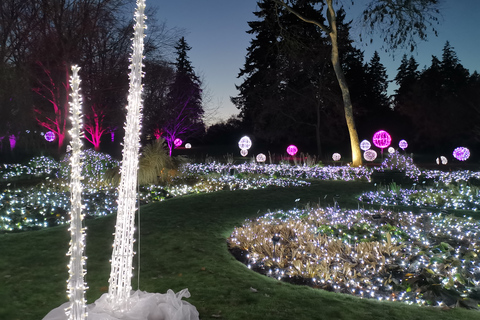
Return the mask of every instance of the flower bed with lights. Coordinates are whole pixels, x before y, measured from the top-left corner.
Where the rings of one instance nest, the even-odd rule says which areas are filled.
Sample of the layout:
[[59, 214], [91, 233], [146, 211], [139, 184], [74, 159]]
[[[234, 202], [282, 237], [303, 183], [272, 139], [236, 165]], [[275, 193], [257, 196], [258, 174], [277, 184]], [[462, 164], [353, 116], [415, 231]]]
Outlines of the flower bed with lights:
[[471, 210], [475, 211], [480, 210], [480, 196], [478, 188], [464, 184], [456, 185], [452, 184], [441, 188], [429, 188], [417, 190], [403, 189], [391, 190], [385, 191], [369, 192], [362, 194], [359, 198], [360, 201], [369, 204], [392, 205], [414, 206], [431, 207], [442, 209], [452, 209]]
[[474, 220], [431, 213], [416, 215], [410, 212], [400, 212], [357, 210], [344, 210], [326, 208], [270, 212], [254, 221], [248, 221], [241, 227], [236, 228], [229, 238], [229, 248], [235, 256], [253, 270], [280, 280], [308, 285], [326, 290], [381, 300], [402, 301], [410, 304], [460, 306], [476, 308], [480, 300], [480, 274], [479, 243], [480, 223]]
[[372, 176], [372, 180], [375, 182], [388, 183], [392, 181], [399, 183], [412, 183], [419, 180], [422, 173], [420, 169], [414, 164], [412, 158], [400, 153], [396, 151], [391, 153], [385, 158], [380, 167], [376, 168]]
[[0, 181], [9, 181], [23, 179], [29, 179], [35, 177], [41, 177], [48, 176], [53, 174], [60, 169], [60, 164], [51, 158], [43, 156], [35, 157], [30, 160], [27, 165], [17, 164], [4, 164], [0, 166]]
[[316, 166], [311, 167], [307, 166], [294, 166], [287, 164], [263, 164], [247, 163], [235, 165], [233, 164], [225, 164], [213, 162], [208, 164], [187, 164], [182, 167], [182, 171], [187, 174], [194, 174], [227, 173], [231, 172], [242, 173], [260, 174], [275, 177], [281, 177], [299, 179], [341, 180], [346, 181], [361, 180], [370, 181], [371, 169], [363, 167], [358, 168], [347, 166], [328, 166], [324, 167]]

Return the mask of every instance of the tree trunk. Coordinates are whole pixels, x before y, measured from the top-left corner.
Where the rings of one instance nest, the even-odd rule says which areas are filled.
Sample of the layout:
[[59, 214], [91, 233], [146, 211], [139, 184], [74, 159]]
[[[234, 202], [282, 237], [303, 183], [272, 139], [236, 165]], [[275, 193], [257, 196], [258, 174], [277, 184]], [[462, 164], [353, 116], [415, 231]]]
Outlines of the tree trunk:
[[317, 118], [315, 129], [316, 127], [316, 135], [317, 153], [319, 160], [322, 156], [321, 140], [320, 131], [320, 120], [321, 122], [320, 106], [321, 105], [317, 104], [317, 108], [316, 112]]
[[329, 35], [332, 42], [332, 47], [331, 60], [342, 94], [344, 105], [345, 116], [350, 138], [352, 154], [352, 166], [357, 167], [362, 165], [362, 155], [360, 149], [358, 136], [355, 125], [353, 113], [353, 109], [348, 86], [339, 59], [337, 29], [335, 13], [332, 3], [332, 0], [327, 0], [328, 8], [328, 14], [327, 14], [331, 29]]

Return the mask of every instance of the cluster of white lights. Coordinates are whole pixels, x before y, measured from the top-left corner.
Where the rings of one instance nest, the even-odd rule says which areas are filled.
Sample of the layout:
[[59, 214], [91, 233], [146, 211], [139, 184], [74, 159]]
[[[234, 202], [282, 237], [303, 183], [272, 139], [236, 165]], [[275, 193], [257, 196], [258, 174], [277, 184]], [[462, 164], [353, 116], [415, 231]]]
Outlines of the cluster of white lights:
[[[460, 218], [431, 213], [415, 214], [411, 212], [398, 212], [366, 210], [341, 210], [337, 208], [313, 209], [270, 212], [254, 221], [247, 221], [243, 226], [236, 228], [229, 239], [229, 247], [244, 250], [249, 268], [280, 280], [289, 281], [300, 278], [315, 287], [379, 300], [402, 301], [408, 303], [436, 305], [447, 302], [444, 295], [431, 292], [454, 291], [465, 301], [478, 288], [480, 271], [479, 245], [480, 223], [470, 218]], [[426, 277], [433, 284], [429, 287], [418, 284]]]
[[142, 109], [142, 95], [143, 59], [145, 20], [145, 0], [137, 0], [136, 4], [134, 34], [132, 47], [133, 51], [130, 60], [130, 72], [129, 76], [130, 84], [128, 99], [123, 155], [119, 190], [117, 219], [115, 229], [109, 283], [108, 300], [113, 309], [127, 310], [132, 287], [131, 280], [133, 273], [133, 266], [134, 220], [135, 216], [137, 176], [139, 158], [140, 136]]
[[383, 172], [387, 170], [396, 170], [402, 172], [404, 172], [406, 176], [413, 180], [417, 181], [419, 177], [422, 173], [414, 163], [412, 158], [398, 152], [399, 151], [394, 151], [393, 153], [389, 153], [388, 155], [377, 170]]
[[82, 211], [82, 186], [81, 182], [82, 178], [81, 174], [82, 162], [82, 143], [83, 127], [81, 121], [81, 112], [80, 79], [78, 75], [79, 66], [72, 66], [72, 75], [70, 80], [70, 84], [72, 89], [70, 106], [72, 127], [70, 131], [72, 139], [71, 143], [72, 153], [70, 165], [71, 169], [70, 194], [71, 194], [70, 227], [71, 238], [69, 250], [67, 254], [71, 257], [68, 265], [69, 273], [69, 278], [67, 282], [67, 291], [69, 299], [69, 305], [65, 310], [67, 316], [69, 320], [84, 320], [87, 316], [85, 295], [86, 285], [83, 277], [86, 273], [84, 252], [85, 244], [85, 229], [82, 225], [84, 217]]

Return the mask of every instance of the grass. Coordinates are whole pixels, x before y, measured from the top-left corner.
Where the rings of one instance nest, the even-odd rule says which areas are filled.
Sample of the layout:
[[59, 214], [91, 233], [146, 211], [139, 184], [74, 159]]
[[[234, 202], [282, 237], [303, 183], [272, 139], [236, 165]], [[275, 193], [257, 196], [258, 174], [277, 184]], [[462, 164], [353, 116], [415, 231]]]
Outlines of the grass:
[[[333, 195], [339, 195], [339, 204], [343, 207], [357, 207], [356, 196], [365, 191], [372, 190], [373, 186], [365, 182], [315, 182], [309, 187], [273, 188], [232, 192], [224, 191], [208, 194], [189, 195], [141, 207], [140, 242], [140, 290], [165, 293], [169, 288], [177, 292], [187, 287], [193, 297], [186, 299], [198, 309], [201, 319], [365, 319], [478, 319], [478, 312], [461, 309], [443, 310], [436, 308], [409, 306], [402, 303], [380, 302], [283, 283], [260, 275], [248, 269], [228, 253], [226, 240], [235, 226], [241, 225], [245, 219], [259, 216], [269, 209], [287, 209], [309, 203], [333, 204]], [[37, 231], [0, 235], [0, 319], [17, 320], [31, 320], [42, 319], [48, 312], [66, 301], [67, 257], [69, 234], [66, 225]], [[107, 290], [115, 216], [111, 216], [87, 221], [87, 283], [90, 288], [87, 292], [87, 302], [92, 303]], [[132, 286], [137, 289], [136, 275]]]

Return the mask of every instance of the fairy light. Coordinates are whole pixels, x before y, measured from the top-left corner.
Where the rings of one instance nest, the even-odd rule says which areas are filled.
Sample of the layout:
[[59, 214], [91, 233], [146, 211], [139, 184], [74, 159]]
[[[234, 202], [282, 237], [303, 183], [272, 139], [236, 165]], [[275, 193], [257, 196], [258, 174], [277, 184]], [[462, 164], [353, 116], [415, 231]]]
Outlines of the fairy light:
[[75, 65], [72, 68], [72, 75], [70, 79], [70, 84], [72, 89], [70, 107], [72, 127], [70, 131], [72, 138], [71, 144], [72, 154], [70, 161], [71, 172], [70, 189], [71, 196], [70, 225], [71, 240], [69, 250], [67, 254], [71, 257], [68, 265], [69, 273], [69, 278], [67, 282], [67, 291], [69, 299], [69, 305], [65, 310], [67, 316], [69, 320], [81, 320], [86, 319], [87, 315], [85, 294], [86, 286], [84, 279], [86, 273], [84, 252], [85, 244], [85, 228], [82, 227], [83, 218], [82, 207], [82, 186], [81, 182], [82, 178], [81, 174], [82, 162], [82, 143], [83, 129], [81, 121], [81, 106], [82, 100], [80, 94], [80, 79], [78, 75], [79, 67]]
[[139, 157], [139, 149], [142, 109], [142, 95], [143, 59], [145, 20], [145, 0], [137, 0], [136, 4], [134, 34], [132, 46], [133, 50], [130, 60], [130, 72], [129, 76], [130, 84], [128, 99], [125, 133], [120, 183], [118, 191], [118, 208], [111, 263], [111, 270], [109, 282], [108, 300], [113, 309], [127, 310], [131, 289], [131, 280], [133, 273], [133, 261], [134, 225], [136, 197], [137, 176]]

